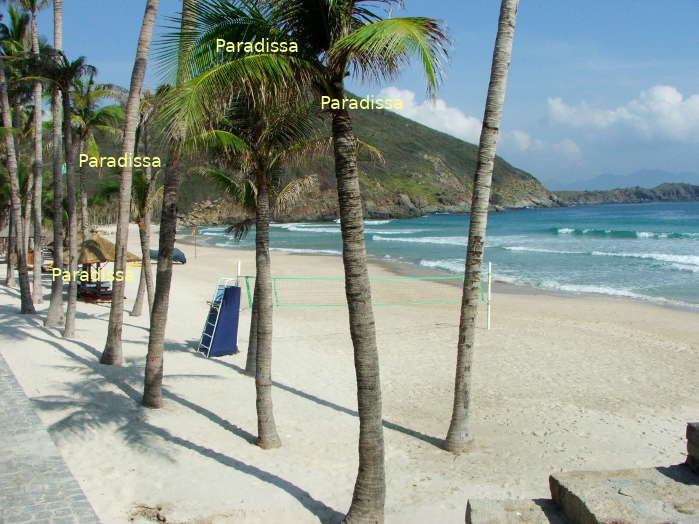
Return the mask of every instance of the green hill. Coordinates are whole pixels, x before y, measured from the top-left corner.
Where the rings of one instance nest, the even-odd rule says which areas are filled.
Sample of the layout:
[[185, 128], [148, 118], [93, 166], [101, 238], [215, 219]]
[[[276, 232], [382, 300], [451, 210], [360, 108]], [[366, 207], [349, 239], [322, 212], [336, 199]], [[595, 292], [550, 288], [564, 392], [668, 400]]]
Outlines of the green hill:
[[665, 183], [653, 188], [644, 188], [638, 187], [624, 188], [602, 191], [560, 191], [555, 194], [567, 205], [597, 204], [612, 203], [635, 203], [658, 202], [693, 201], [699, 200], [699, 186], [680, 183]]
[[[468, 210], [471, 198], [472, 180], [477, 165], [477, 147], [473, 145], [388, 111], [378, 110], [358, 110], [352, 112], [355, 132], [360, 139], [380, 149], [385, 157], [385, 164], [363, 160], [359, 165], [366, 215], [371, 218], [407, 217], [436, 212], [463, 212]], [[495, 166], [491, 203], [494, 209], [533, 207], [549, 207], [559, 205], [558, 198], [531, 175], [515, 167], [498, 157]], [[337, 208], [333, 159], [331, 155], [302, 168], [293, 169], [292, 174], [317, 173], [321, 180], [320, 192], [292, 212], [288, 220], [311, 220], [337, 218]], [[189, 202], [182, 202], [184, 210], [193, 201], [216, 199], [216, 190], [209, 182], [195, 177], [186, 181], [183, 193]], [[234, 214], [229, 207], [213, 214]], [[330, 134], [329, 124], [325, 131]]]

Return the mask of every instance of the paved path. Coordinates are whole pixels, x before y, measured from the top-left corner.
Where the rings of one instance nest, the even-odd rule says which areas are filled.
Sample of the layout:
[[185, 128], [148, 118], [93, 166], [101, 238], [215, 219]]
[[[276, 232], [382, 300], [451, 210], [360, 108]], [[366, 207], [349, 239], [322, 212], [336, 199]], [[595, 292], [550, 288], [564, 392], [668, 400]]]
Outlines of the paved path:
[[56, 446], [36, 414], [30, 402], [7, 365], [4, 359], [0, 354], [0, 524], [30, 523], [68, 523], [91, 524], [100, 522], [82, 490], [63, 460]]

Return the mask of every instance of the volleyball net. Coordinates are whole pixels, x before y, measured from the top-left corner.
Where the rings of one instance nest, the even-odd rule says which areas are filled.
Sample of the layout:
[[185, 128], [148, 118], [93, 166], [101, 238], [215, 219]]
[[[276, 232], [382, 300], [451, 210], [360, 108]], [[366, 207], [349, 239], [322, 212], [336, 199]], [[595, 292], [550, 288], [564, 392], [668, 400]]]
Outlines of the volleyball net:
[[[370, 278], [373, 306], [396, 306], [461, 304], [463, 276], [448, 276], [380, 277]], [[285, 277], [272, 277], [273, 306], [278, 307], [346, 307], [345, 282], [344, 277]], [[255, 276], [241, 276], [241, 287], [245, 288], [248, 308], [252, 308], [255, 282]], [[481, 282], [480, 293], [480, 300], [485, 303], [489, 302], [490, 277], [486, 282]]]

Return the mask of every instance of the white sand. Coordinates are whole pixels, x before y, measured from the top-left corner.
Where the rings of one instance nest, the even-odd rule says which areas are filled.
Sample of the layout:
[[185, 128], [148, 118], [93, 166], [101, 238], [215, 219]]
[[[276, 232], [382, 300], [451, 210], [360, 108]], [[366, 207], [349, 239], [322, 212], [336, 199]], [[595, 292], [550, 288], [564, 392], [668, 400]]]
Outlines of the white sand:
[[[56, 331], [41, 328], [42, 315], [33, 318], [17, 315], [17, 292], [0, 288], [0, 348], [100, 517], [107, 523], [126, 522], [135, 505], [160, 506], [169, 522], [318, 522], [348, 510], [355, 476], [358, 425], [354, 374], [346, 308], [276, 308], [273, 364], [275, 415], [284, 447], [266, 452], [251, 444], [256, 432], [254, 380], [243, 375], [250, 311], [242, 311], [239, 355], [207, 360], [194, 351], [213, 288], [219, 276], [232, 276], [239, 258], [247, 275], [253, 272], [252, 252], [199, 247], [195, 260], [192, 246], [179, 244], [190, 262], [176, 266], [167, 334], [164, 383], [166, 407], [149, 411], [140, 407], [148, 318], [125, 317], [123, 368], [104, 367], [97, 362], [105, 340], [108, 306], [79, 303], [78, 340], [63, 340]], [[473, 452], [455, 458], [434, 444], [445, 435], [450, 416], [458, 318], [458, 305], [384, 307], [375, 309], [381, 358], [387, 468], [387, 523], [462, 522], [467, 498], [547, 497], [550, 471], [667, 465], [684, 461], [684, 422], [699, 419], [699, 315], [622, 300], [498, 293], [494, 300], [494, 330], [477, 332], [473, 426], [477, 442]], [[274, 275], [341, 276], [341, 258], [273, 253]], [[377, 283], [376, 294], [455, 296], [459, 289], [421, 281], [412, 290]], [[127, 290], [129, 308], [135, 295], [137, 275]], [[372, 264], [372, 276], [389, 276], [387, 269]], [[138, 253], [134, 229], [131, 250]]]

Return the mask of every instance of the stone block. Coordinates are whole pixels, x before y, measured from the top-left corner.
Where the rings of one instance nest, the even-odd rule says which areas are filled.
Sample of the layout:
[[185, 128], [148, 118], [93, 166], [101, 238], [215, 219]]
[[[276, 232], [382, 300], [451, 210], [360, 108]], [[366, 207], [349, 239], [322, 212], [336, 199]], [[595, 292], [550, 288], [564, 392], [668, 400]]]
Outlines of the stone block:
[[630, 470], [566, 472], [549, 476], [552, 497], [570, 520], [578, 524], [618, 524], [657, 523], [690, 524], [699, 522], [699, 477], [683, 464], [677, 466]]
[[465, 520], [466, 524], [567, 524], [571, 521], [566, 519], [552, 501], [543, 499], [531, 500], [493, 500], [477, 499], [468, 501]]

